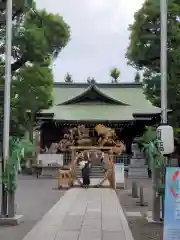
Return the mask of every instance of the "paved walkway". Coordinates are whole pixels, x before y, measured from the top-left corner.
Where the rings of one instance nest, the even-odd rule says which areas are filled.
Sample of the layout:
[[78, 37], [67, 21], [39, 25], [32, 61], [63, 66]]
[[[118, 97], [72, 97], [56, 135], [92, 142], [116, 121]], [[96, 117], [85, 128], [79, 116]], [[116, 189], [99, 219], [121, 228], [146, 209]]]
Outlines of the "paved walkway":
[[70, 240], [118, 240], [133, 240], [133, 238], [124, 214], [118, 199], [114, 190], [110, 189], [85, 189], [75, 188], [68, 191], [59, 201], [35, 226], [23, 239], [24, 240]]
[[[62, 191], [64, 190], [59, 191], [56, 189], [57, 185], [57, 179], [37, 179], [33, 176], [19, 176], [18, 183], [18, 188], [16, 194], [16, 206], [17, 214], [24, 214], [24, 222], [17, 226], [0, 226], [0, 240], [22, 240], [23, 238], [42, 218], [60, 199], [67, 191]], [[1, 189], [1, 183], [0, 185], [0, 191]], [[1, 196], [0, 197], [0, 203], [1, 201]], [[1, 190], [0, 194], [1, 195]]]
[[[95, 186], [99, 184], [103, 179], [96, 178], [92, 178], [90, 181], [90, 185], [93, 186]], [[104, 187], [109, 187], [110, 185], [108, 180], [105, 180], [102, 185]], [[75, 185], [79, 185], [80, 184], [76, 181], [75, 180]], [[80, 178], [80, 181], [83, 182], [82, 178]]]

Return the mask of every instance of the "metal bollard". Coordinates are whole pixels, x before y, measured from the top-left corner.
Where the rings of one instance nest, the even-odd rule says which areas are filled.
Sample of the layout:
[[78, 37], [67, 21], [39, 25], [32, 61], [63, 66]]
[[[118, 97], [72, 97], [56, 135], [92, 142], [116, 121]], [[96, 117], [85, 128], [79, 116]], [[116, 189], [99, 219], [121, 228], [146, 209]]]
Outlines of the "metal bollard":
[[138, 189], [137, 184], [134, 180], [132, 183], [132, 197], [134, 198], [138, 198]]

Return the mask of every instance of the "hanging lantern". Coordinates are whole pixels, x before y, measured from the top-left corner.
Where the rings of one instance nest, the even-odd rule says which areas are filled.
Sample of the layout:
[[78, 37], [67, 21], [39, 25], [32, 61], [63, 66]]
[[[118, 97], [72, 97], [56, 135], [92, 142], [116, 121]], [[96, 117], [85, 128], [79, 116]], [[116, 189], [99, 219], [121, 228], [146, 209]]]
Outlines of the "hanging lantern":
[[174, 135], [173, 128], [171, 126], [167, 125], [162, 125], [157, 128], [157, 138], [159, 141], [159, 149], [162, 154], [171, 154], [174, 150]]

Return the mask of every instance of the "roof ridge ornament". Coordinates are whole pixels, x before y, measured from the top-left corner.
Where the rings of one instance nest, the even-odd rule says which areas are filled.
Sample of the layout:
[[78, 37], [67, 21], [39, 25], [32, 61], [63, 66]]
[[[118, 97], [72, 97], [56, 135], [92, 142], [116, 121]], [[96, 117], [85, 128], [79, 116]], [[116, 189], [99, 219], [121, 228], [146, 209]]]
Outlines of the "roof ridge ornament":
[[96, 86], [98, 84], [94, 81], [91, 81], [90, 84], [90, 86]]
[[96, 85], [96, 80], [94, 78], [90, 78], [90, 76], [87, 80], [87, 83], [91, 86], [92, 85]]

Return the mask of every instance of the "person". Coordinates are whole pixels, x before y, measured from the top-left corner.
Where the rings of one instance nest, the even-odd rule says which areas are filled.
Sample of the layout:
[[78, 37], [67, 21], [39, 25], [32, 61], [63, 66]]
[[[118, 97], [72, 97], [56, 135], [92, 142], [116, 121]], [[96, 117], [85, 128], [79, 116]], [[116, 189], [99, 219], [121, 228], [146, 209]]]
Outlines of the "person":
[[100, 154], [100, 159], [102, 166], [104, 163], [104, 155], [105, 157], [104, 152], [102, 152], [101, 156]]
[[103, 172], [104, 171], [105, 171], [106, 166], [104, 165], [106, 165], [104, 160], [105, 156], [104, 152], [102, 152], [102, 154], [100, 156], [100, 160]]
[[89, 161], [85, 161], [84, 167], [82, 169], [82, 173], [83, 185], [86, 189], [89, 185], [90, 183], [90, 162]]

